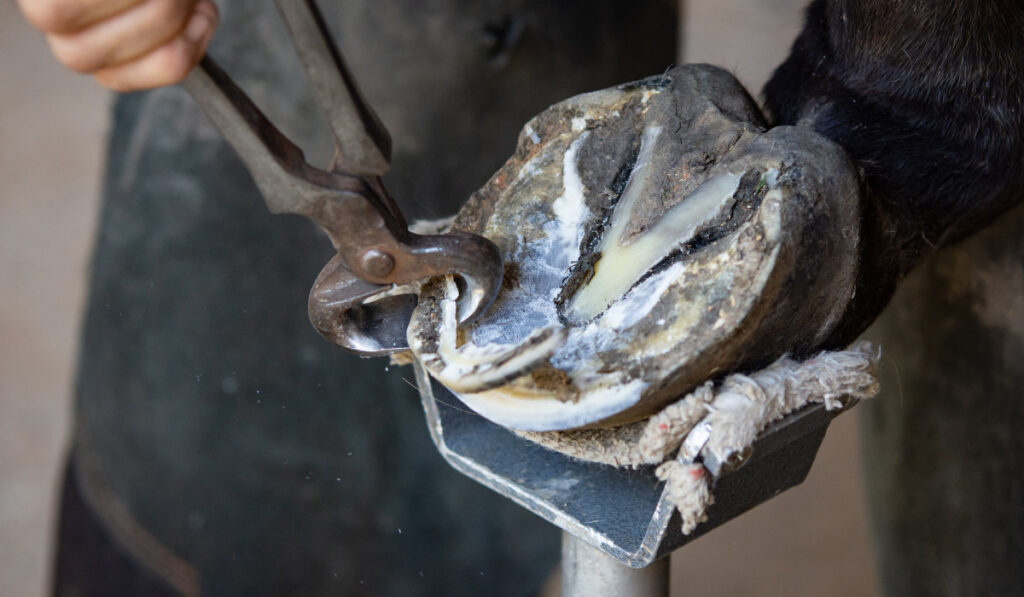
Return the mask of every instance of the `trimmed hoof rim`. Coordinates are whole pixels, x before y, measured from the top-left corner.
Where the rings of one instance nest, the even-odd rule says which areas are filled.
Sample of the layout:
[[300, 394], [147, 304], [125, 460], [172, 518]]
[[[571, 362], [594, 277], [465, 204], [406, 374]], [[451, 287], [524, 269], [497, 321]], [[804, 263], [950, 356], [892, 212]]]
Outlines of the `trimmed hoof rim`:
[[539, 431], [619, 424], [642, 418], [711, 377], [765, 365], [787, 352], [809, 352], [825, 340], [852, 297], [857, 264], [860, 194], [856, 170], [840, 147], [811, 131], [787, 126], [766, 131], [758, 110], [738, 82], [726, 72], [709, 66], [686, 66], [635, 83], [577, 96], [549, 108], [524, 126], [515, 154], [459, 212], [453, 228], [486, 236], [498, 245], [507, 266], [502, 292], [489, 310], [470, 326], [456, 326], [455, 305], [459, 287], [450, 276], [426, 281], [408, 329], [409, 346], [428, 372], [480, 414], [506, 427]]

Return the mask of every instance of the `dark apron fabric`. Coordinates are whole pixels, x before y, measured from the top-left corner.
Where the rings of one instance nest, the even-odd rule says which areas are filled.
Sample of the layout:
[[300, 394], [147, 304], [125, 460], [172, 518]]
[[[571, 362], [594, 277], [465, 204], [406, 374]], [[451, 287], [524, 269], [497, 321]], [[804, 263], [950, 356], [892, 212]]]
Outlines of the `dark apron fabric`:
[[[270, 215], [238, 158], [180, 88], [123, 96], [116, 102], [101, 217], [80, 354], [71, 478], [62, 518], [56, 593], [62, 595], [161, 594], [248, 595], [531, 595], [558, 560], [557, 531], [547, 523], [452, 471], [430, 442], [409, 369], [349, 355], [321, 340], [306, 320], [307, 289], [332, 252], [323, 234], [299, 217]], [[411, 218], [448, 215], [512, 153], [518, 130], [532, 114], [567, 96], [663, 71], [673, 60], [675, 36], [674, 2], [627, 3], [610, 0], [563, 2], [362, 0], [321, 4], [357, 79], [395, 138], [394, 161], [385, 183]], [[330, 137], [270, 2], [219, 2], [223, 18], [211, 52], [316, 164], [329, 159]]]

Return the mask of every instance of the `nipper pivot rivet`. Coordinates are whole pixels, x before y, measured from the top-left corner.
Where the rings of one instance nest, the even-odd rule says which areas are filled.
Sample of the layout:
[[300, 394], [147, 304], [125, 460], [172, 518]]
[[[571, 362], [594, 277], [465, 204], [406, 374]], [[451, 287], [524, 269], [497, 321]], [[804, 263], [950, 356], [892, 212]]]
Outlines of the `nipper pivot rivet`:
[[389, 254], [378, 249], [370, 249], [363, 254], [360, 265], [367, 274], [376, 277], [382, 277], [388, 275], [394, 269], [395, 263], [394, 258]]

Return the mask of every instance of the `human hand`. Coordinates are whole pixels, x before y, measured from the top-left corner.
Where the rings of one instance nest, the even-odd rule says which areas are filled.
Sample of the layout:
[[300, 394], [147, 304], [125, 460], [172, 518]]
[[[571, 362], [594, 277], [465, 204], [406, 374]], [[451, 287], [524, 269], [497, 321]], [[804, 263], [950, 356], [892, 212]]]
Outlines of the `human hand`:
[[76, 72], [91, 74], [103, 85], [113, 90], [125, 92], [169, 85], [181, 81], [202, 57], [209, 43], [218, 20], [218, 10], [211, 0], [17, 0], [20, 8], [29, 22], [44, 33], [56, 58], [65, 66]]

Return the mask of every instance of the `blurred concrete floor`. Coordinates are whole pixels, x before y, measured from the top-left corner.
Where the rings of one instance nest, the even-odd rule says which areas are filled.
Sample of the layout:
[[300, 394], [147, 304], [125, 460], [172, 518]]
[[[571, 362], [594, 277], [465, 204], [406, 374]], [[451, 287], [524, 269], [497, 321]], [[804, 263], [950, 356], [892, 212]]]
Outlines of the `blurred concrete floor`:
[[[109, 95], [87, 78], [65, 72], [50, 58], [43, 40], [26, 26], [10, 0], [0, 2], [0, 338], [0, 488], [0, 593], [14, 597], [43, 595], [46, 591], [57, 484], [69, 432], [70, 395], [75, 348], [97, 207]], [[868, 542], [855, 415], [846, 414], [833, 425], [807, 482], [684, 548], [673, 556], [673, 595], [809, 595], [854, 596], [875, 594], [875, 569]], [[733, 70], [755, 93], [785, 54], [797, 30], [802, 1], [694, 0], [687, 7], [683, 51], [688, 61], [711, 62]]]

